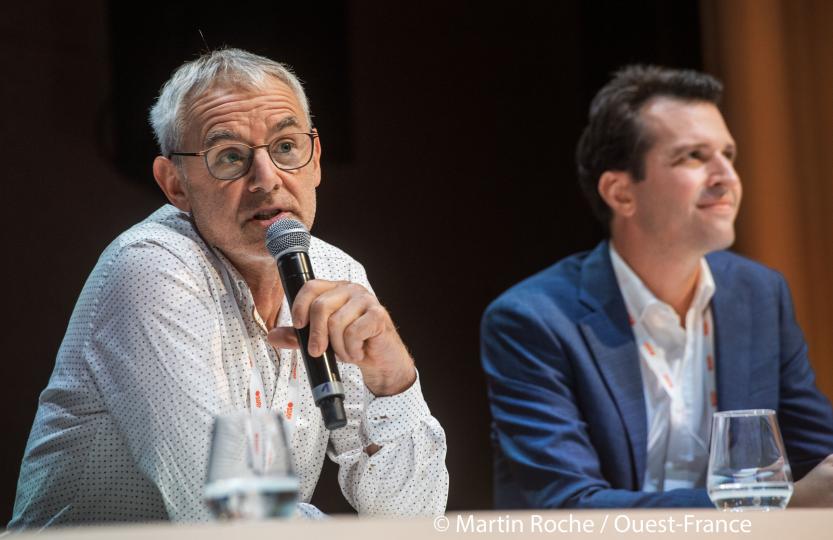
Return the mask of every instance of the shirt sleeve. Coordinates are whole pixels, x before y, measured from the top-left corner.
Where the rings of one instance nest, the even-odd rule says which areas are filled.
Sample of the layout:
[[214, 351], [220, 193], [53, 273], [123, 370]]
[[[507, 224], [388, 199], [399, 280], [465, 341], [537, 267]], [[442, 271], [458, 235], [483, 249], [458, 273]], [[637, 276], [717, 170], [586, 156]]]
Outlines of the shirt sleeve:
[[[444, 513], [448, 494], [448, 474], [445, 463], [446, 449], [445, 433], [439, 423], [431, 414], [422, 394], [419, 376], [411, 387], [398, 395], [376, 398], [365, 386], [359, 368], [350, 364], [340, 364], [347, 399], [345, 405], [349, 425], [331, 433], [329, 455], [339, 466], [339, 482], [343, 493], [348, 501], [361, 515], [432, 516]], [[355, 263], [350, 279], [372, 291], [362, 266]], [[382, 447], [370, 457], [364, 450], [372, 444]]]
[[222, 357], [221, 331], [215, 307], [205, 278], [162, 246], [149, 242], [142, 242], [124, 247], [109, 266], [92, 326], [94, 330], [88, 347], [87, 362], [107, 408], [123, 438], [137, 467], [159, 491], [171, 521], [205, 521], [211, 516], [202, 501], [213, 416], [222, 412], [222, 396], [228, 394], [227, 382], [213, 365]]

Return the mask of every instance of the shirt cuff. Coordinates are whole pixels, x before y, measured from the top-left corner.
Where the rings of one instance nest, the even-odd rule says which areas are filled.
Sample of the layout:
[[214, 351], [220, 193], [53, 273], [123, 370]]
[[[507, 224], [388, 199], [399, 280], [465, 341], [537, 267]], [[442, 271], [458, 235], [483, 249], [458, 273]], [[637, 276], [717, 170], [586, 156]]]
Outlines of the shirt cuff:
[[419, 375], [417, 370], [416, 379], [412, 385], [402, 393], [391, 396], [379, 397], [374, 396], [370, 390], [365, 387], [365, 425], [367, 438], [370, 443], [381, 445], [391, 442], [408, 434], [415, 430], [423, 420], [430, 417], [430, 411], [421, 391]]

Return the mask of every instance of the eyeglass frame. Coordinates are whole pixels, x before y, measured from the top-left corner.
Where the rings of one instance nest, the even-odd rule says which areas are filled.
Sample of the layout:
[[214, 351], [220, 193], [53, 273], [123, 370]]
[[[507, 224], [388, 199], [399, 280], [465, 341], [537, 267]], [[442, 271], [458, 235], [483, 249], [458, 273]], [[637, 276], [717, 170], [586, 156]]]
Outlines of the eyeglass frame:
[[[266, 148], [271, 162], [279, 169], [285, 171], [289, 171], [301, 169], [311, 162], [314, 152], [314, 140], [319, 137], [317, 130], [310, 132], [297, 132], [280, 134], [269, 142], [264, 144], [251, 146], [243, 142], [231, 142], [218, 144], [198, 152], [170, 152], [167, 158], [174, 156], [197, 157], [203, 157], [206, 168], [211, 176], [217, 180], [224, 182], [237, 180], [243, 177], [250, 171], [254, 158], [254, 151], [260, 148]], [[207, 155], [210, 151], [220, 147], [233, 145], [240, 145], [245, 146], [252, 151], [246, 167], [240, 175], [233, 178], [219, 178], [214, 175], [208, 163]], [[289, 135], [306, 135], [310, 137], [311, 147], [307, 161], [301, 165], [290, 168], [285, 168], [276, 163], [270, 151], [268, 153], [268, 148], [282, 137]]]

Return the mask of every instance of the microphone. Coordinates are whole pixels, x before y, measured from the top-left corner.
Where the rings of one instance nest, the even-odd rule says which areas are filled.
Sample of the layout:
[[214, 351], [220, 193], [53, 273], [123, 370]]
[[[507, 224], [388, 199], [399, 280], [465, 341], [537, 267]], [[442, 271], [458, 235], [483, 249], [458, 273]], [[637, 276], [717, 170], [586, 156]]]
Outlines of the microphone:
[[[310, 234], [302, 223], [293, 219], [280, 219], [268, 227], [266, 234], [266, 246], [271, 255], [275, 257], [286, 296], [291, 307], [299, 291], [306, 282], [315, 278], [308, 254], [310, 242]], [[343, 404], [344, 392], [334, 353], [330, 345], [321, 356], [313, 357], [308, 353], [309, 325], [296, 331], [315, 403], [320, 409], [327, 430], [334, 430], [345, 426], [347, 422]]]

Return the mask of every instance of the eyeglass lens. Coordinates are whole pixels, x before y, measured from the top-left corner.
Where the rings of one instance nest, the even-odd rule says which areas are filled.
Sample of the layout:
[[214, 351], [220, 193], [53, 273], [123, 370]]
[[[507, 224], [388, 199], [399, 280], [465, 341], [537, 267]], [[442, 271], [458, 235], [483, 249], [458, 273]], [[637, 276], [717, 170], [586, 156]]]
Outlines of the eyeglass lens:
[[[206, 162], [210, 173], [218, 179], [236, 179], [246, 174], [253, 158], [254, 149], [242, 144], [232, 143], [218, 146], [211, 149], [206, 153]], [[312, 137], [307, 133], [281, 135], [269, 144], [268, 151], [273, 162], [279, 169], [290, 170], [304, 166], [310, 160], [312, 147]]]

